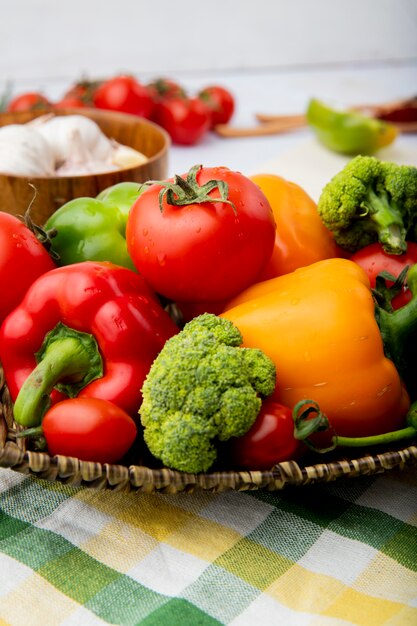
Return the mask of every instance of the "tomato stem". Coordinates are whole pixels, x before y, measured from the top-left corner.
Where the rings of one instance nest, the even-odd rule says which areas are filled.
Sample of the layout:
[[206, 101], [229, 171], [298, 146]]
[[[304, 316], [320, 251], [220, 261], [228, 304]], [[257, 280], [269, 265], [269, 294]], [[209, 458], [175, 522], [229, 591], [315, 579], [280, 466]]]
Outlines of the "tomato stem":
[[408, 287], [412, 295], [412, 299], [405, 305], [394, 311], [387, 311], [382, 307], [376, 305], [375, 310], [375, 315], [380, 331], [383, 340], [385, 352], [388, 358], [393, 361], [405, 383], [408, 391], [412, 397], [416, 391], [417, 369], [414, 352], [415, 339], [417, 332], [417, 263], [409, 269], [407, 276], [407, 281]]
[[[376, 277], [376, 281], [375, 288], [372, 289], [372, 293], [379, 307], [389, 312], [394, 310], [392, 303], [393, 298], [404, 291], [408, 272], [410, 268], [410, 265], [406, 265], [397, 277], [385, 270], [379, 273]], [[390, 281], [392, 283], [389, 287], [386, 281]]]
[[379, 445], [384, 445], [411, 438], [417, 437], [417, 400], [410, 407], [407, 414], [405, 427], [398, 430], [371, 436], [357, 437], [350, 437], [340, 436], [333, 432], [330, 447], [322, 448], [318, 447], [308, 439], [313, 433], [321, 431], [332, 431], [328, 418], [321, 410], [318, 404], [312, 400], [302, 400], [296, 404], [293, 410], [294, 430], [294, 437], [301, 440], [311, 449], [319, 453], [323, 453], [331, 451], [338, 447], [361, 447]]
[[331, 443], [329, 447], [319, 449], [310, 441], [309, 437], [316, 432], [330, 431], [331, 428], [327, 416], [321, 410], [318, 404], [312, 400], [300, 400], [295, 406], [293, 410], [294, 430], [294, 438], [304, 442], [306, 446], [315, 451], [320, 452], [328, 452], [334, 449], [337, 445], [334, 441], [334, 436], [331, 440]]
[[[229, 189], [227, 183], [222, 180], [211, 180], [200, 186], [197, 180], [197, 173], [202, 169], [202, 165], [195, 165], [188, 172], [186, 179], [176, 174], [173, 181], [151, 181], [151, 184], [159, 184], [162, 188], [159, 194], [159, 206], [162, 213], [164, 197], [167, 203], [173, 206], [185, 206], [196, 203], [199, 204], [207, 202], [214, 203], [219, 201], [231, 205], [236, 214], [236, 207], [228, 198]], [[208, 195], [216, 188], [219, 193], [219, 197]]]
[[370, 445], [383, 445], [399, 441], [417, 436], [417, 432], [415, 428], [411, 426], [409, 426], [399, 430], [372, 436], [351, 438], [351, 437], [336, 436], [332, 438], [336, 445], [342, 447], [362, 447]]

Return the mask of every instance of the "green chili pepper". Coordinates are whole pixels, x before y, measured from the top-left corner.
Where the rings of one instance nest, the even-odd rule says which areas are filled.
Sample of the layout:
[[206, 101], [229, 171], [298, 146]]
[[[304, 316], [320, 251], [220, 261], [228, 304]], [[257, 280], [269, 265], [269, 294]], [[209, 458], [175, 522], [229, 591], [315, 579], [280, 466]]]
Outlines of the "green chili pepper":
[[136, 200], [147, 187], [147, 185], [133, 182], [122, 182], [105, 189], [96, 198], [84, 197], [74, 199], [61, 206], [48, 220], [44, 226], [45, 230], [51, 235], [51, 248], [59, 257], [57, 263], [62, 266], [84, 261], [109, 261], [121, 266], [136, 270], [127, 251], [125, 235], [127, 218], [131, 207]]
[[369, 155], [381, 148], [387, 146], [393, 142], [397, 136], [398, 130], [392, 125], [383, 121], [365, 116], [359, 113], [351, 111], [339, 111], [331, 108], [317, 99], [312, 99], [309, 103], [306, 114], [307, 121], [321, 143], [330, 150], [349, 155]]

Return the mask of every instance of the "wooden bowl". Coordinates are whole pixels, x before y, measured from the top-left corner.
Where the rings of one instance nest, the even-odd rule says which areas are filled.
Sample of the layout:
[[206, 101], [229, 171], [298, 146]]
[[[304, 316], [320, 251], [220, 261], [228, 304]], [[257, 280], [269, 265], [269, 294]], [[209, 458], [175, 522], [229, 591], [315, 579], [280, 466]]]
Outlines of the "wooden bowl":
[[[23, 215], [31, 204], [31, 219], [39, 225], [43, 225], [52, 213], [71, 199], [78, 197], [94, 197], [104, 189], [117, 183], [127, 181], [140, 183], [149, 180], [158, 180], [166, 178], [168, 167], [168, 156], [170, 141], [168, 134], [160, 127], [146, 119], [122, 113], [92, 109], [65, 109], [51, 111], [57, 115], [84, 115], [96, 122], [104, 133], [118, 142], [131, 147], [145, 154], [148, 158], [147, 162], [139, 166], [103, 173], [72, 176], [48, 177], [28, 177], [0, 174], [0, 210], [17, 215]], [[0, 113], [0, 126], [11, 124], [23, 124], [46, 113], [42, 111]]]

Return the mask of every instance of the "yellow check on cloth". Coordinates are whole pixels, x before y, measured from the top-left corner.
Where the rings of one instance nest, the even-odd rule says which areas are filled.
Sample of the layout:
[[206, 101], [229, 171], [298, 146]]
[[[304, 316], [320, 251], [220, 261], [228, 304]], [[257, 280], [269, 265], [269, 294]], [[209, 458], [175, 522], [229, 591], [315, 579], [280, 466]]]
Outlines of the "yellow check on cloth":
[[7, 469], [0, 470], [0, 626], [100, 626], [105, 624], [159, 626], [279, 626], [415, 626], [417, 622], [417, 472], [413, 469], [394, 471], [382, 475], [274, 491], [175, 494], [121, 493], [68, 486], [36, 479]]

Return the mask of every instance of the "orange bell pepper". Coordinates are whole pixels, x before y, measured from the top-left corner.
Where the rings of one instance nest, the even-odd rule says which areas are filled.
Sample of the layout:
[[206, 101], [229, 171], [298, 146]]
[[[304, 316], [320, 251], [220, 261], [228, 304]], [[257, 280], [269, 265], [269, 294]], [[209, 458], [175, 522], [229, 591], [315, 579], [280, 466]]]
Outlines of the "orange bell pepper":
[[252, 286], [231, 301], [221, 315], [234, 323], [241, 330], [245, 347], [258, 347], [274, 361], [277, 371], [277, 385], [273, 397], [279, 403], [292, 408], [300, 401], [307, 399], [317, 402], [338, 435], [352, 437], [375, 435], [403, 427], [410, 402], [409, 396], [395, 363], [385, 356], [383, 336], [399, 342], [388, 349], [401, 358], [400, 342], [407, 342], [407, 325], [415, 334], [417, 323], [417, 296], [400, 311], [389, 314], [384, 310], [381, 315], [385, 331], [380, 330], [375, 314], [375, 306], [367, 276], [361, 267], [347, 259], [338, 258], [320, 261], [285, 275]]
[[291, 272], [296, 269], [324, 259], [344, 256], [334, 241], [332, 234], [324, 225], [318, 213], [316, 204], [306, 191], [296, 184], [274, 174], [258, 174], [250, 177], [260, 188], [270, 203], [276, 223], [276, 231], [275, 244], [272, 256], [267, 266], [261, 275], [260, 280], [265, 280]]

